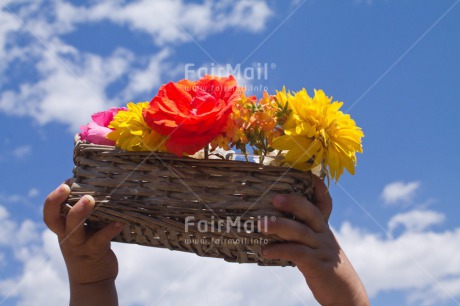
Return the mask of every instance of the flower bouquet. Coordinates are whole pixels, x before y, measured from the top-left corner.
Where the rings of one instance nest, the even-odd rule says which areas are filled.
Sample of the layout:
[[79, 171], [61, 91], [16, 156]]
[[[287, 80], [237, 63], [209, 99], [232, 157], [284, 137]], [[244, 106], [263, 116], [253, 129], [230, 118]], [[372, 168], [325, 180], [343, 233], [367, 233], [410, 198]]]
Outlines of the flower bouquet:
[[85, 194], [91, 194], [96, 202], [95, 211], [87, 221], [86, 226], [97, 229], [110, 222], [118, 221], [124, 224], [124, 229], [114, 240], [118, 241], [191, 252], [201, 256], [221, 258], [233, 262], [284, 266], [292, 263], [279, 260], [264, 260], [259, 253], [264, 245], [280, 241], [279, 237], [260, 234], [257, 225], [283, 215], [271, 206], [272, 195], [279, 193], [296, 193], [311, 198], [313, 192], [312, 171], [333, 180], [337, 181], [345, 169], [353, 175], [357, 152], [362, 152], [361, 141], [363, 133], [350, 117], [339, 110], [342, 104], [329, 98], [319, 89], [311, 98], [304, 89], [298, 92], [289, 92], [284, 88], [273, 95], [264, 92], [260, 100], [253, 96], [247, 97], [233, 76], [215, 77], [208, 75], [197, 81], [184, 80], [163, 85], [151, 102], [128, 103], [126, 107], [110, 109], [93, 115], [92, 120], [75, 138], [74, 161], [74, 176], [71, 183], [71, 193], [63, 210], [64, 214]]

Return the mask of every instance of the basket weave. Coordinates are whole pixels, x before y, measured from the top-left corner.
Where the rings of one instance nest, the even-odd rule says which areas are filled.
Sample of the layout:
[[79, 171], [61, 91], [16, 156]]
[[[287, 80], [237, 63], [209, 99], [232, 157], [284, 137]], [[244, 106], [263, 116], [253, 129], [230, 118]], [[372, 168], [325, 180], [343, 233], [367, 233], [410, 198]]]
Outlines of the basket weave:
[[[85, 194], [93, 195], [97, 206], [87, 221], [87, 227], [98, 229], [111, 222], [118, 221], [124, 224], [124, 228], [114, 241], [144, 245], [194, 253], [200, 256], [222, 258], [230, 262], [285, 266], [294, 264], [281, 260], [266, 260], [260, 257], [261, 246], [283, 240], [275, 236], [264, 235], [249, 226], [244, 227], [245, 222], [250, 225], [261, 216], [276, 217], [286, 216], [274, 208], [271, 203], [274, 194], [282, 193], [301, 194], [311, 199], [313, 191], [311, 172], [306, 173], [284, 167], [266, 166], [247, 162], [179, 157], [166, 153], [138, 152], [126, 152], [110, 146], [95, 145], [83, 142], [77, 136], [75, 140], [74, 157], [74, 176], [70, 183], [71, 192], [63, 211], [64, 215]], [[227, 220], [228, 217], [233, 222], [230, 227], [218, 229], [218, 220]], [[186, 217], [192, 218], [193, 224], [185, 231]], [[207, 225], [207, 231], [203, 232], [203, 225]]]

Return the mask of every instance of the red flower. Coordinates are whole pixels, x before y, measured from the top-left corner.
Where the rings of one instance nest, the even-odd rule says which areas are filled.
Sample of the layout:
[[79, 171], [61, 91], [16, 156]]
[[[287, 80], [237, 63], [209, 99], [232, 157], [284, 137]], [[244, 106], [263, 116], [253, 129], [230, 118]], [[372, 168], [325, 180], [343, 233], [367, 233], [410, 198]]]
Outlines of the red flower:
[[176, 83], [171, 82], [162, 86], [159, 90], [158, 95], [152, 99], [148, 108], [144, 109], [144, 120], [149, 127], [161, 134], [168, 137], [166, 144], [167, 150], [181, 157], [184, 153], [193, 154], [207, 145], [223, 131], [228, 117], [231, 112], [234, 101], [240, 98], [242, 92], [233, 76], [225, 77], [215, 77], [207, 75], [198, 81], [194, 82], [187, 80], [182, 80]]

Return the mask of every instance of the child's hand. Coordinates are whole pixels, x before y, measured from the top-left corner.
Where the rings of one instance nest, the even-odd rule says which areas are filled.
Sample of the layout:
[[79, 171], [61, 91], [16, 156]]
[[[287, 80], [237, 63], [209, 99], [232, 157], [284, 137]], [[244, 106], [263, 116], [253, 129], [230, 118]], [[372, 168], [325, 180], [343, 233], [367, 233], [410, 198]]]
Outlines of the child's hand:
[[[111, 224], [95, 232], [89, 232], [85, 230], [84, 223], [86, 219], [92, 212], [95, 206], [94, 199], [90, 196], [85, 196], [70, 209], [66, 218], [61, 215], [61, 205], [68, 197], [70, 189], [65, 183], [48, 195], [43, 208], [44, 220], [49, 229], [55, 233], [58, 237], [62, 253], [68, 270], [71, 293], [71, 304], [77, 304], [82, 303], [86, 305], [116, 305], [116, 292], [114, 282], [118, 272], [118, 265], [116, 256], [110, 248], [110, 242], [122, 229], [122, 225], [118, 223]], [[99, 299], [104, 302], [99, 304]]]
[[327, 223], [332, 209], [332, 200], [323, 182], [319, 178], [314, 177], [315, 188], [314, 199], [314, 205], [304, 197], [293, 195], [278, 195], [274, 197], [273, 204], [276, 208], [284, 212], [290, 213], [295, 216], [295, 220], [284, 218], [278, 218], [272, 222], [268, 222], [266, 233], [276, 235], [288, 241], [290, 241], [265, 247], [263, 251], [263, 256], [268, 259], [281, 259], [293, 261], [304, 276], [308, 285], [319, 303], [323, 305], [370, 305], [365, 289], [351, 264], [335, 238]]

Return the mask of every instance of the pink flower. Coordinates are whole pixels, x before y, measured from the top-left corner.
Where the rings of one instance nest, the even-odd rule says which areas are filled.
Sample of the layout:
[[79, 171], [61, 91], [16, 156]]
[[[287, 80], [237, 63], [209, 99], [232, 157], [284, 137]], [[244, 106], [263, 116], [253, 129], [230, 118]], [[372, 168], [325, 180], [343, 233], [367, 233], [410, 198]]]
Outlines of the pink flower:
[[80, 127], [81, 132], [80, 135], [81, 140], [85, 140], [89, 142], [94, 144], [105, 145], [115, 145], [115, 142], [106, 138], [106, 135], [113, 130], [107, 127], [113, 119], [114, 116], [121, 110], [128, 110], [124, 107], [119, 108], [113, 107], [106, 111], [96, 113], [91, 116], [92, 121], [87, 124]]

